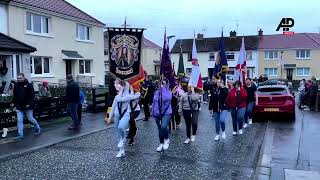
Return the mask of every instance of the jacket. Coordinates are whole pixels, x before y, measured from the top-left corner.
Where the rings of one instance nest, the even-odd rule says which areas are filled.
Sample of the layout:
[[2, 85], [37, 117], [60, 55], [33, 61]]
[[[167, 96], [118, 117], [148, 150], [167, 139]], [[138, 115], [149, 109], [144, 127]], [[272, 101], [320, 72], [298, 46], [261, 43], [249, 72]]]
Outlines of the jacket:
[[83, 105], [85, 100], [85, 94], [83, 93], [84, 92], [80, 90], [79, 104]]
[[[199, 110], [199, 108], [198, 104], [201, 97], [199, 94], [195, 93], [186, 93], [182, 94], [182, 95], [180, 99], [179, 108], [179, 112], [181, 112], [183, 110]], [[190, 99], [190, 103], [189, 101]], [[190, 106], [191, 104], [191, 108]]]
[[129, 103], [131, 99], [131, 96], [129, 90], [129, 84], [127, 81], [126, 84], [123, 90], [116, 95], [113, 102], [112, 107], [112, 109], [110, 113], [110, 117], [114, 116], [118, 116], [122, 118], [124, 116], [129, 116], [131, 111]]
[[35, 97], [33, 85], [26, 80], [23, 82], [19, 82], [15, 84], [13, 92], [13, 101], [15, 106], [17, 110], [23, 111], [33, 109], [34, 107], [34, 97]]
[[165, 115], [171, 115], [172, 113], [171, 101], [172, 99], [172, 93], [170, 90], [168, 85], [164, 87], [162, 87], [154, 93], [152, 111], [152, 115], [155, 117], [161, 117]]
[[136, 111], [140, 111], [140, 107], [139, 103], [141, 95], [140, 96], [140, 92], [131, 92], [130, 95], [130, 103], [129, 101], [130, 107], [130, 111], [132, 112]]
[[227, 97], [227, 105], [231, 108], [245, 108], [247, 104], [247, 94], [245, 89], [241, 87], [239, 93], [236, 88], [231, 89]]
[[226, 100], [229, 92], [228, 88], [224, 87], [225, 88], [220, 88], [216, 87], [212, 92], [210, 97], [209, 108], [210, 112], [212, 110], [214, 112], [221, 112], [222, 110], [226, 110], [228, 109]]
[[142, 85], [141, 90], [141, 96], [142, 100], [147, 102], [150, 103], [152, 102], [153, 98], [154, 91], [154, 87], [152, 83], [149, 81], [145, 80], [141, 85]]
[[80, 89], [78, 84], [72, 80], [73, 81], [69, 81], [67, 85], [66, 92], [66, 102], [69, 103], [77, 103], [77, 105], [80, 101]]

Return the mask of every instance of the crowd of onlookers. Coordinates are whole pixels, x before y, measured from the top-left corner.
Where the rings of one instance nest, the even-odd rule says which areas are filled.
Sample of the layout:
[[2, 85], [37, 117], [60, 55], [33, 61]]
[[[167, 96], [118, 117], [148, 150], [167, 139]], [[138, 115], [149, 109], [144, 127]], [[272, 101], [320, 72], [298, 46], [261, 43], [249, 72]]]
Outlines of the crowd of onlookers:
[[319, 85], [315, 78], [314, 77], [309, 80], [306, 81], [304, 78], [300, 83], [299, 89], [299, 108], [305, 110], [315, 110], [316, 106], [316, 102], [317, 94], [319, 90]]

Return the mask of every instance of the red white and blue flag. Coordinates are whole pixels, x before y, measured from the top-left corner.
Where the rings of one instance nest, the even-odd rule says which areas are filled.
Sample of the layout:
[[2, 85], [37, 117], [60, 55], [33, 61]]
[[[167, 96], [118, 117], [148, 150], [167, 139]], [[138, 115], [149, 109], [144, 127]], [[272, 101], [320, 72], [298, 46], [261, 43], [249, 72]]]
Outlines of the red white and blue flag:
[[192, 57], [192, 69], [190, 78], [189, 82], [189, 86], [195, 87], [199, 89], [203, 89], [203, 84], [202, 80], [201, 73], [197, 57], [197, 51], [196, 47], [195, 38], [193, 40]]
[[243, 85], [245, 81], [246, 75], [245, 77], [246, 71], [246, 53], [245, 48], [244, 37], [242, 37], [242, 42], [240, 50], [240, 52], [238, 60], [235, 71], [234, 76], [234, 81], [235, 81], [239, 80], [241, 83]]

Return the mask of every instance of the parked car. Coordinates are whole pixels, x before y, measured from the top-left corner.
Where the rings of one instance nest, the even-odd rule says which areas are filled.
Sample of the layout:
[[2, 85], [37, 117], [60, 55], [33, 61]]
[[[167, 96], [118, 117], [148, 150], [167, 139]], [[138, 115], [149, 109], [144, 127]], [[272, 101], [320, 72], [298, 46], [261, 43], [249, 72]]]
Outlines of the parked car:
[[279, 85], [279, 82], [282, 82], [283, 84], [288, 86], [288, 83], [289, 81], [285, 79], [268, 79], [267, 81], [259, 83], [259, 86], [272, 85]]
[[266, 86], [261, 86], [257, 88], [256, 99], [256, 106], [254, 109], [253, 115], [253, 119], [257, 119], [259, 117], [263, 117], [260, 115], [266, 115], [270, 114], [275, 115], [280, 114], [284, 115], [290, 119], [288, 120], [295, 120], [296, 115], [295, 114], [295, 98], [290, 92], [287, 86], [285, 85], [264, 85]]

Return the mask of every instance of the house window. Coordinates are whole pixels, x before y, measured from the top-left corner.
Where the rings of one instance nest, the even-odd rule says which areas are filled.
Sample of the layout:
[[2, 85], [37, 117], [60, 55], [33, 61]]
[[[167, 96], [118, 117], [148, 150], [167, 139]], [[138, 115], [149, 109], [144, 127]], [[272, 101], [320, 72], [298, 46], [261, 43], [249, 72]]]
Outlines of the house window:
[[215, 52], [210, 52], [209, 55], [209, 61], [215, 61]]
[[246, 60], [250, 61], [251, 59], [252, 61], [252, 52], [246, 52]]
[[265, 60], [271, 60], [278, 59], [278, 51], [265, 51]]
[[227, 52], [226, 55], [228, 61], [234, 61], [235, 60], [235, 56], [233, 52]]
[[192, 61], [192, 53], [188, 53], [188, 61]]
[[30, 70], [31, 74], [35, 75], [39, 75], [50, 74], [51, 72], [50, 58], [48, 57], [44, 57], [34, 56], [36, 57], [31, 57], [30, 62]]
[[299, 76], [310, 76], [310, 68], [297, 68], [296, 75]]
[[107, 63], [105, 63], [105, 72], [109, 72], [109, 64]]
[[89, 60], [79, 60], [79, 74], [87, 74], [91, 73], [91, 61]]
[[90, 36], [90, 32], [91, 28], [88, 26], [83, 25], [79, 24], [77, 24], [77, 32], [76, 30], [77, 38], [78, 40], [87, 41], [88, 41], [92, 38]]
[[277, 76], [278, 72], [277, 73], [277, 68], [265, 68], [265, 74], [267, 74], [269, 76]]
[[296, 50], [296, 58], [299, 59], [310, 59], [311, 58], [310, 54], [310, 50]]
[[105, 49], [104, 51], [104, 55], [107, 56], [108, 54], [108, 50]]
[[50, 30], [49, 31], [49, 26], [50, 18], [45, 16], [29, 13], [27, 13], [27, 31], [29, 31], [33, 33], [42, 34], [48, 34]]
[[187, 74], [191, 74], [192, 68], [186, 68], [186, 72]]

